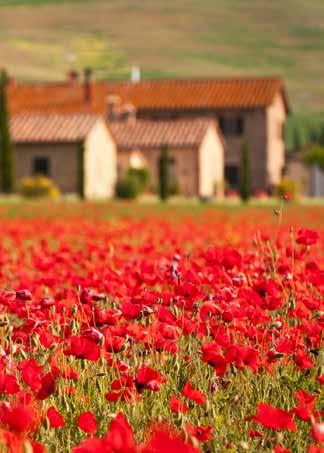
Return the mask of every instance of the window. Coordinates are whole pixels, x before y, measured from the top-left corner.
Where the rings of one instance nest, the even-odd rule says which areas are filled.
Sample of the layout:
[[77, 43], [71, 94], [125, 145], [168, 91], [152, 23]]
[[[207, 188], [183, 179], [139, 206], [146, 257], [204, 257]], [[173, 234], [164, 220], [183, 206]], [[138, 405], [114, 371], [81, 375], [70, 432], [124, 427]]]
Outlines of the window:
[[226, 165], [225, 168], [225, 180], [229, 186], [230, 189], [237, 189], [239, 184], [239, 167], [236, 165]]
[[33, 166], [32, 170], [33, 174], [40, 174], [46, 176], [50, 176], [50, 165], [49, 158], [45, 157], [35, 157], [33, 160]]
[[226, 136], [239, 136], [243, 135], [244, 129], [244, 121], [242, 117], [220, 117], [219, 122], [222, 133]]

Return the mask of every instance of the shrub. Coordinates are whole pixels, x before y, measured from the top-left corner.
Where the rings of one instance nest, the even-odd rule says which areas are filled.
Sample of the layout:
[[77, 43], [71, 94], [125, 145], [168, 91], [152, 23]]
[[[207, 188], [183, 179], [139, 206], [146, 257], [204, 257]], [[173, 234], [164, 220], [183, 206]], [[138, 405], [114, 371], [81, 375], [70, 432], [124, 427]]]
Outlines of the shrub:
[[57, 198], [60, 194], [59, 190], [52, 180], [46, 177], [41, 175], [36, 176], [23, 178], [21, 182], [21, 193], [23, 197], [30, 198], [37, 198], [44, 197], [53, 198]]
[[141, 192], [146, 189], [149, 181], [149, 173], [147, 169], [145, 168], [138, 168], [130, 167], [127, 172], [128, 176], [136, 179], [137, 180], [140, 192]]
[[311, 150], [306, 153], [304, 157], [304, 160], [307, 165], [317, 165], [322, 169], [324, 169], [324, 147], [317, 146]]
[[140, 191], [140, 189], [138, 181], [136, 177], [128, 175], [125, 176], [118, 181], [117, 180], [116, 189], [116, 195], [118, 198], [125, 199], [133, 199], [137, 197]]
[[275, 192], [277, 196], [281, 198], [285, 197], [286, 198], [288, 196], [290, 200], [291, 199], [293, 200], [297, 198], [299, 190], [298, 183], [295, 181], [288, 178], [283, 178], [276, 188]]

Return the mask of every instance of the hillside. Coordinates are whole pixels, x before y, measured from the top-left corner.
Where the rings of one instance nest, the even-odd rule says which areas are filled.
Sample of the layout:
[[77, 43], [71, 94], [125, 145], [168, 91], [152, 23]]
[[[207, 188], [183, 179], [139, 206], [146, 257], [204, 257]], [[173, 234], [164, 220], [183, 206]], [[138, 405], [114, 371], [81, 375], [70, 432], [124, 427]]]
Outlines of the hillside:
[[131, 65], [140, 65], [144, 77], [213, 77], [231, 75], [280, 75], [285, 79], [294, 111], [312, 113], [324, 111], [323, 61], [324, 57], [324, 4], [323, 0], [161, 0], [76, 0], [52, 2], [48, 0], [0, 0], [0, 66], [5, 66], [17, 79], [32, 80], [49, 80], [60, 79], [71, 65], [82, 67], [89, 65], [93, 66], [97, 78], [128, 77]]

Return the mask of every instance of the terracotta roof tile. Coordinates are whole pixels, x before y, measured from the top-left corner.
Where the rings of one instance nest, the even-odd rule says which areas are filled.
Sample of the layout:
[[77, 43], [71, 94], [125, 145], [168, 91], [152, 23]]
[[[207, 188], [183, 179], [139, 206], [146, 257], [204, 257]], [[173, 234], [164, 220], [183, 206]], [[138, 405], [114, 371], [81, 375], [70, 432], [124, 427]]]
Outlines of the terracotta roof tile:
[[165, 144], [171, 147], [178, 148], [198, 148], [204, 138], [208, 128], [213, 124], [217, 125], [213, 120], [207, 119], [193, 119], [191, 120], [157, 121], [139, 120], [133, 123], [127, 123], [119, 121], [110, 123], [109, 128], [115, 140], [119, 150], [128, 150], [136, 148], [148, 148], [146, 149], [160, 148]]
[[278, 78], [256, 78], [252, 79], [238, 78], [234, 79], [226, 78], [228, 79], [196, 80], [176, 80], [144, 81], [136, 83], [128, 82], [118, 82], [109, 84], [109, 93], [119, 95], [123, 102], [128, 101], [133, 103], [137, 109], [141, 110], [168, 109], [197, 109], [243, 108], [250, 108], [265, 107], [271, 104], [276, 93], [282, 92], [288, 110], [288, 106], [284, 91], [284, 86], [282, 80]]
[[90, 113], [103, 114], [106, 109], [107, 83], [103, 82], [93, 82], [91, 85], [91, 101], [85, 100], [85, 89], [83, 83], [76, 83], [72, 84], [66, 82], [63, 83], [13, 84], [9, 86], [8, 94], [9, 102], [9, 107], [11, 114], [42, 113], [62, 114], [81, 113]]
[[80, 82], [72, 83], [67, 82], [57, 83], [23, 84], [13, 84], [9, 86], [9, 106], [11, 114], [32, 113], [89, 113], [106, 114], [107, 108], [107, 97], [112, 94], [118, 95], [124, 103], [131, 102], [138, 110], [179, 109], [210, 109], [233, 108], [250, 108], [265, 107], [271, 104], [276, 93], [281, 92], [284, 98], [287, 110], [289, 109], [282, 80], [278, 78], [240, 78], [228, 79], [166, 80], [142, 81], [137, 83], [129, 82], [91, 82], [91, 100], [86, 102], [84, 84]]
[[101, 117], [97, 115], [83, 114], [75, 115], [37, 114], [30, 115], [26, 114], [24, 115], [13, 115], [10, 121], [10, 128], [13, 143], [55, 143], [62, 142], [66, 143], [70, 142], [73, 143], [84, 139], [91, 130], [95, 124]]

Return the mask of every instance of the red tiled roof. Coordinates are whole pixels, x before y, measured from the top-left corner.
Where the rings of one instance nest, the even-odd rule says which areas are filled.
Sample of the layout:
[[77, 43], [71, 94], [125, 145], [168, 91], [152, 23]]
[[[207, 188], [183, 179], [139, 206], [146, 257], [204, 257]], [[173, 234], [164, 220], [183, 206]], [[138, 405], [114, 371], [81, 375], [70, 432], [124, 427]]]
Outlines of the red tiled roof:
[[265, 107], [271, 104], [274, 98], [277, 93], [282, 93], [286, 106], [287, 110], [289, 110], [282, 80], [278, 78], [255, 78], [251, 79], [245, 78], [226, 79], [196, 80], [182, 80], [142, 81], [137, 83], [127, 82], [118, 82], [109, 84], [109, 94], [117, 94], [123, 102], [128, 101], [132, 102], [138, 110], [179, 109], [210, 109], [233, 108], [252, 108]]
[[86, 102], [84, 84], [80, 82], [72, 83], [67, 82], [57, 83], [13, 84], [8, 87], [10, 114], [33, 113], [87, 113], [106, 114], [107, 107], [106, 100], [109, 95], [116, 94], [121, 97], [122, 103], [130, 102], [139, 110], [178, 109], [211, 109], [234, 108], [250, 108], [265, 107], [271, 104], [276, 94], [280, 92], [283, 96], [287, 111], [289, 110], [283, 83], [280, 78], [238, 78], [234, 79], [226, 78], [227, 79], [167, 80], [143, 81], [137, 83], [129, 82], [91, 82], [91, 100]]
[[91, 83], [91, 98], [89, 102], [85, 98], [85, 89], [83, 83], [72, 83], [65, 82], [61, 83], [13, 84], [9, 86], [8, 93], [10, 114], [41, 113], [63, 114], [82, 113], [89, 113], [104, 114], [106, 109], [107, 82], [95, 82]]
[[217, 123], [210, 119], [193, 119], [191, 120], [157, 121], [139, 120], [133, 123], [119, 121], [110, 123], [109, 128], [115, 140], [119, 150], [130, 150], [136, 148], [145, 148], [147, 149], [160, 148], [165, 144], [171, 147], [178, 148], [198, 148], [202, 142], [209, 127], [214, 124], [217, 128]]
[[69, 143], [73, 143], [84, 140], [95, 124], [101, 117], [97, 115], [86, 114], [72, 115], [55, 115], [57, 114], [27, 115], [15, 115], [11, 117], [10, 124], [11, 135], [13, 143]]

